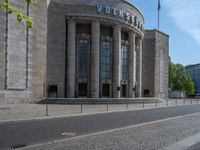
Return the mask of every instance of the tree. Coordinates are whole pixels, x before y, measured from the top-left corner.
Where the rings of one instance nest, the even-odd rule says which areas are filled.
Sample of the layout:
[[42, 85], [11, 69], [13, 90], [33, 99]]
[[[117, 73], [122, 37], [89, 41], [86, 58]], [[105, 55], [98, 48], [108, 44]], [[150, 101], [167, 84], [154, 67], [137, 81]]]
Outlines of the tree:
[[195, 91], [195, 86], [193, 82], [191, 77], [188, 77], [187, 79], [186, 86], [185, 84], [186, 89], [185, 89], [189, 95], [194, 95]]
[[189, 94], [194, 94], [195, 89], [194, 84], [192, 80], [189, 76], [187, 76], [184, 66], [180, 64], [175, 64], [171, 62], [171, 58], [169, 61], [169, 88], [173, 89], [171, 90], [186, 91], [188, 95]]
[[[21, 11], [16, 7], [13, 8], [10, 3], [10, 0], [4, 0], [4, 2], [0, 2], [0, 9], [4, 9], [3, 8], [7, 9], [8, 13], [11, 14], [15, 14], [17, 15], [17, 19], [20, 23], [21, 22], [24, 20], [26, 21], [28, 28], [32, 28], [33, 23], [30, 17], [29, 16], [25, 16], [22, 11]], [[25, 1], [29, 4], [37, 1], [35, 0], [27, 0]]]

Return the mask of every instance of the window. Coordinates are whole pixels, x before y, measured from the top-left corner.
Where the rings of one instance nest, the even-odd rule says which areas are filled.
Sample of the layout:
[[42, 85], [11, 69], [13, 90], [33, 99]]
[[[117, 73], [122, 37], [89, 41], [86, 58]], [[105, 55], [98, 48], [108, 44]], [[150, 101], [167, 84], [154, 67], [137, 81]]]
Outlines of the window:
[[79, 44], [78, 53], [79, 53], [78, 60], [78, 66], [79, 78], [80, 78], [84, 79], [88, 77], [88, 60], [89, 48], [89, 44], [88, 40], [84, 40], [86, 39], [82, 40], [79, 40]]
[[111, 75], [111, 42], [106, 41], [102, 41], [101, 44], [101, 73], [102, 79], [110, 79]]
[[126, 45], [122, 45], [121, 48], [121, 79], [123, 80], [127, 80], [128, 66], [128, 46]]

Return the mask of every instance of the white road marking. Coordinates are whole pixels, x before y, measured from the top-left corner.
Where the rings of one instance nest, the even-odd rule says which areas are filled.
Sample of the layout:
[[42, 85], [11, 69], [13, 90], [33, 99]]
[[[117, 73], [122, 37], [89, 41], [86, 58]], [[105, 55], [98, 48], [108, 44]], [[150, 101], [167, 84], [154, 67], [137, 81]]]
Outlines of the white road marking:
[[195, 135], [194, 135], [190, 137], [184, 139], [165, 148], [161, 150], [183, 150], [192, 146], [200, 142], [200, 133]]

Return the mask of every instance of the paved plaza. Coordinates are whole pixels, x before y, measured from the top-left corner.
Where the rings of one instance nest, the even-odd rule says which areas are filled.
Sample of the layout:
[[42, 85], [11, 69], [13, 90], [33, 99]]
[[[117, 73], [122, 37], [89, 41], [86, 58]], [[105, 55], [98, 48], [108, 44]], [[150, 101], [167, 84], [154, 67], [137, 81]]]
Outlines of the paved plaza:
[[156, 103], [146, 104], [142, 103], [132, 104], [116, 104], [118, 105], [108, 104], [110, 105], [105, 104], [91, 105], [85, 104], [81, 106], [82, 105], [57, 105], [51, 104], [53, 105], [37, 104], [18, 104], [0, 105], [0, 121], [2, 122], [20, 120], [27, 120], [32, 119], [60, 117], [62, 116], [81, 115], [87, 114], [102, 113], [108, 112], [123, 111], [133, 110], [144, 109], [149, 109], [159, 107], [166, 107], [173, 106], [188, 105], [200, 103], [200, 99], [171, 99], [167, 101], [160, 103]]

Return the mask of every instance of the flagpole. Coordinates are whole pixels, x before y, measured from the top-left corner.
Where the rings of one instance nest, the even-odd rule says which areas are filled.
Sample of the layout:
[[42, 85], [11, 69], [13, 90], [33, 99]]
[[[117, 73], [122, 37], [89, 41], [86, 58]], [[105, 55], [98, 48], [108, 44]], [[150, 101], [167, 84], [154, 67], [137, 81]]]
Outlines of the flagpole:
[[160, 21], [160, 10], [158, 8], [158, 29], [159, 31]]
[[158, 0], [158, 9], [157, 7], [158, 11], [158, 31], [160, 27], [160, 8], [161, 10], [160, 0]]

